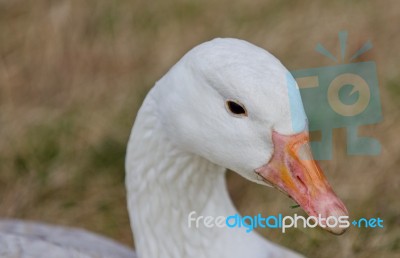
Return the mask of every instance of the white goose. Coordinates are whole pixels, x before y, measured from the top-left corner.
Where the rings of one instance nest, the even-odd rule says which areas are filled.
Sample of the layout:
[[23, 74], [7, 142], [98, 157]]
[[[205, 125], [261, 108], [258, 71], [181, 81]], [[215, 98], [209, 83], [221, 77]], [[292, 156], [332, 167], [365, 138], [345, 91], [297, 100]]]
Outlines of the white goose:
[[[264, 239], [255, 232], [247, 233], [241, 228], [225, 228], [188, 227], [188, 215], [194, 211], [199, 216], [229, 216], [237, 213], [229, 197], [225, 183], [225, 169], [229, 168], [251, 181], [266, 185], [272, 185], [292, 198], [310, 215], [325, 217], [347, 215], [347, 210], [331, 189], [318, 165], [313, 161], [308, 145], [307, 121], [297, 86], [289, 90], [287, 80], [293, 80], [283, 65], [268, 52], [245, 41], [234, 39], [216, 39], [197, 46], [186, 54], [155, 86], [148, 94], [137, 116], [128, 145], [126, 160], [126, 184], [128, 195], [128, 207], [136, 245], [136, 255], [140, 258], [214, 258], [231, 258], [302, 257], [297, 254]], [[135, 257], [133, 251], [114, 242], [83, 231], [36, 224], [19, 221], [2, 221], [0, 225], [0, 257], [83, 257]], [[342, 228], [326, 226], [325, 229], [337, 234], [344, 233]]]

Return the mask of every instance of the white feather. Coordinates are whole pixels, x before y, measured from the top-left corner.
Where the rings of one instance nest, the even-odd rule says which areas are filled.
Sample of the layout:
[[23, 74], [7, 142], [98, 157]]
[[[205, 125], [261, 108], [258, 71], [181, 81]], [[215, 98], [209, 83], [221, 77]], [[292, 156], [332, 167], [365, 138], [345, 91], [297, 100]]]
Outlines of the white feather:
[[[286, 134], [293, 133], [285, 79], [289, 73], [277, 59], [267, 52], [244, 41], [233, 39], [217, 39], [198, 46], [185, 55], [156, 85], [147, 96], [137, 116], [129, 142], [126, 160], [128, 203], [130, 217], [136, 243], [136, 250], [139, 258], [182, 258], [186, 257], [207, 258], [255, 258], [278, 257], [292, 258], [301, 256], [267, 241], [255, 233], [246, 233], [243, 229], [196, 227], [188, 227], [188, 214], [194, 210], [199, 216], [228, 216], [237, 213], [229, 197], [225, 183], [225, 169], [230, 168], [248, 179], [259, 183], [254, 169], [266, 163], [272, 154], [271, 134], [273, 129]], [[230, 115], [225, 106], [226, 99], [237, 99], [246, 106], [250, 117], [238, 118]]]
[[[126, 185], [128, 196], [128, 206], [137, 249], [137, 256], [141, 258], [241, 258], [302, 257], [297, 254], [264, 239], [256, 233], [247, 233], [241, 229], [196, 227], [188, 227], [187, 216], [194, 210], [198, 215], [227, 216], [237, 213], [229, 197], [225, 183], [225, 168], [232, 169], [251, 181], [262, 183], [253, 171], [267, 162], [272, 154], [271, 130], [286, 134], [293, 133], [286, 80], [288, 72], [278, 60], [266, 51], [242, 40], [232, 39], [217, 39], [198, 46], [185, 55], [156, 85], [147, 96], [137, 116], [128, 145], [126, 160]], [[0, 257], [136, 257], [131, 250], [110, 240], [81, 230], [17, 221], [1, 221], [0, 226]], [[239, 100], [247, 109], [249, 117], [239, 118], [230, 115], [224, 106], [227, 99]], [[298, 120], [306, 122], [304, 110], [300, 110]]]

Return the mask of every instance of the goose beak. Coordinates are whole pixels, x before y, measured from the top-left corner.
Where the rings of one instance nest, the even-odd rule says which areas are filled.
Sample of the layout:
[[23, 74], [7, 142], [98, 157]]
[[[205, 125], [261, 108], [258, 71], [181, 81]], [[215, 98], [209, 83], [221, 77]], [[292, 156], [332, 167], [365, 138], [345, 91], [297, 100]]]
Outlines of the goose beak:
[[282, 135], [274, 131], [272, 137], [274, 145], [274, 152], [272, 157], [268, 163], [254, 171], [261, 176], [265, 182], [270, 184], [286, 194], [301, 206], [302, 208], [309, 216], [320, 217], [320, 226], [334, 234], [342, 234], [346, 229], [325, 221], [326, 219], [333, 216], [338, 220], [340, 216], [348, 216], [348, 211], [343, 203], [334, 192], [316, 161], [314, 161], [309, 144], [309, 139], [308, 132], [304, 132], [294, 135], [288, 136]]

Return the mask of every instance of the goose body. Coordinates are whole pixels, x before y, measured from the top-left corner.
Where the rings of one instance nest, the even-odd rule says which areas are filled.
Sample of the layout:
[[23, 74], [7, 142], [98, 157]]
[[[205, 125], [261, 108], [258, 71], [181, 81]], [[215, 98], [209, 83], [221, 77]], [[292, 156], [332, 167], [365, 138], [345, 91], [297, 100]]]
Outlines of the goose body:
[[81, 258], [104, 257], [127, 258], [136, 258], [135, 253], [131, 249], [120, 244], [112, 240], [86, 231], [81, 229], [76, 229], [24, 221], [18, 220], [0, 220], [0, 257], [4, 258], [9, 257], [22, 258], [51, 257], [58, 258]]
[[[324, 217], [347, 215], [347, 210], [331, 189], [318, 165], [313, 161], [308, 145], [307, 121], [297, 87], [288, 87], [288, 80], [294, 80], [284, 66], [268, 52], [245, 41], [234, 39], [216, 39], [199, 45], [190, 51], [159, 80], [146, 97], [137, 115], [128, 144], [126, 159], [126, 183], [129, 215], [135, 240], [137, 258], [184, 258], [188, 257], [205, 258], [260, 258], [277, 257], [294, 258], [303, 256], [266, 240], [254, 232], [248, 233], [240, 228], [194, 226], [188, 225], [188, 215], [193, 212], [199, 216], [229, 216], [237, 213], [226, 190], [225, 173], [227, 168], [256, 183], [277, 188], [291, 197], [310, 215], [320, 214]], [[33, 255], [25, 257], [42, 257], [37, 255], [46, 245], [58, 255], [52, 257], [135, 257], [134, 253], [129, 249], [86, 232], [62, 229], [48, 226], [37, 226], [13, 221], [0, 223], [0, 246], [7, 246], [10, 254], [26, 246]], [[341, 228], [325, 226], [328, 231], [338, 234], [344, 232]], [[58, 256], [64, 249], [67, 255]], [[20, 229], [31, 226], [30, 231]]]

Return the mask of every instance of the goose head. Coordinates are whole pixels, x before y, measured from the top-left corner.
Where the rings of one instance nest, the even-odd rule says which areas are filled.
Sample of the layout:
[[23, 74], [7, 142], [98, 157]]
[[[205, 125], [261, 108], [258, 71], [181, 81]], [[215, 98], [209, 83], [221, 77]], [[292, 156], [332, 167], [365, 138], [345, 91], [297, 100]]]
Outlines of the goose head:
[[[331, 188], [318, 164], [314, 161], [310, 150], [306, 117], [297, 86], [289, 88], [294, 81], [287, 69], [270, 53], [245, 41], [234, 39], [216, 39], [197, 46], [186, 54], [157, 84], [168, 84], [169, 87], [159, 88], [157, 98], [161, 123], [166, 134], [180, 149], [199, 155], [218, 165], [234, 171], [251, 181], [268, 186], [273, 186], [287, 195], [300, 205], [306, 213], [312, 216], [326, 218], [332, 216], [347, 216], [347, 209]], [[334, 234], [344, 233], [344, 228], [321, 226]]]

